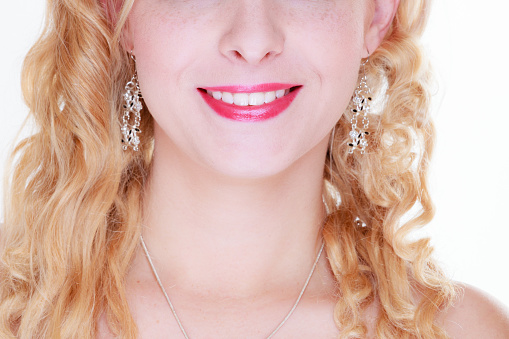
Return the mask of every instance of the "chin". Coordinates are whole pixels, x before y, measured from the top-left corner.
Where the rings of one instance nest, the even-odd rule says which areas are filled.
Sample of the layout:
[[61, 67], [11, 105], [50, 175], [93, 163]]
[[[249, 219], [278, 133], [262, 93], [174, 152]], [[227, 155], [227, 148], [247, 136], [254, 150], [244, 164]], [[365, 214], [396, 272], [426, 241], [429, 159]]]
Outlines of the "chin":
[[269, 179], [283, 173], [292, 166], [292, 162], [287, 160], [281, 159], [281, 157], [273, 158], [261, 158], [247, 157], [245, 153], [242, 157], [235, 158], [230, 156], [226, 162], [224, 158], [220, 160], [214, 161], [208, 165], [209, 169], [222, 177], [241, 180], [252, 180]]

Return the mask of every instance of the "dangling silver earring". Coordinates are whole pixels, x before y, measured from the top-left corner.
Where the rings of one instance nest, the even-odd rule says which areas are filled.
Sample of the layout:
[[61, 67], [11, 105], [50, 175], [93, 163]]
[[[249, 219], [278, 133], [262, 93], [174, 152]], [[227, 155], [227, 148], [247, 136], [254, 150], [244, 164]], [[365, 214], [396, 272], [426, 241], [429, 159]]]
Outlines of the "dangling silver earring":
[[[352, 128], [349, 134], [351, 141], [347, 144], [350, 146], [349, 153], [353, 153], [355, 150], [359, 150], [363, 155], [368, 144], [366, 137], [369, 133], [367, 130], [369, 126], [369, 119], [368, 115], [370, 112], [370, 103], [372, 100], [371, 91], [367, 83], [367, 79], [365, 71], [365, 66], [368, 62], [368, 58], [362, 65], [363, 69], [363, 75], [358, 86], [354, 92], [352, 113], [353, 113], [351, 121]], [[362, 128], [358, 127], [358, 120], [362, 115]]]
[[[129, 82], [125, 85], [124, 101], [123, 110], [124, 108], [121, 131], [123, 136], [122, 140], [123, 150], [127, 150], [130, 146], [135, 151], [139, 151], [140, 140], [138, 134], [141, 133], [140, 124], [141, 117], [140, 112], [142, 110], [143, 106], [141, 102], [142, 97], [138, 82], [136, 67], [134, 74]], [[131, 52], [130, 57], [136, 62], [134, 55]], [[133, 119], [131, 119], [131, 112], [133, 115]]]

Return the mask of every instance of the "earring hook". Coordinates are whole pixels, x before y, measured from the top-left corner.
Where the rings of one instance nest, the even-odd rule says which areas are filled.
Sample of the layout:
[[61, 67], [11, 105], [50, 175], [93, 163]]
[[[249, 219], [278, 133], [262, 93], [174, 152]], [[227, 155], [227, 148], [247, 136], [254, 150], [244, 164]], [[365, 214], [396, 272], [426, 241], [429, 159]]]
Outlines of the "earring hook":
[[366, 58], [362, 63], [362, 64], [360, 65], [364, 67], [369, 61], [369, 57], [370, 59], [371, 54], [368, 48], [366, 48], [367, 52], [368, 52], [368, 56]]
[[132, 49], [129, 53], [131, 59], [136, 63], [136, 58], [134, 54], [134, 52]]

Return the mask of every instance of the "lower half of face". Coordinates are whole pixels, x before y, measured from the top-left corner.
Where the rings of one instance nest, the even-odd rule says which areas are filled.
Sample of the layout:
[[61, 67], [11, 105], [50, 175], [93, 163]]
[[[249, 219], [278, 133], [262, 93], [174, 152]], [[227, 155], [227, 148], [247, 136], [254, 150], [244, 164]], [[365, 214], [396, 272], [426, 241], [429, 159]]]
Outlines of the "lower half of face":
[[311, 159], [324, 153], [330, 131], [347, 106], [356, 84], [363, 43], [364, 9], [353, 0], [329, 1], [294, 0], [264, 1], [221, 1], [217, 0], [183, 1], [140, 0], [136, 2], [130, 17], [129, 30], [136, 57], [141, 89], [147, 106], [154, 118], [157, 154], [179, 157], [182, 163], [195, 164], [227, 175], [241, 177], [260, 177], [273, 175], [283, 171], [307, 157]]

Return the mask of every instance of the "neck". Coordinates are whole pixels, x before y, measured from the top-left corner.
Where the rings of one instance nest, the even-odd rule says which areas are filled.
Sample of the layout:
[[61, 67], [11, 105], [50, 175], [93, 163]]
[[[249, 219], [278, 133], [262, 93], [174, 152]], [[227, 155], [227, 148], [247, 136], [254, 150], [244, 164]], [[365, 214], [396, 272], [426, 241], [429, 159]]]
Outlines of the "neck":
[[268, 276], [276, 289], [291, 284], [298, 287], [309, 271], [321, 245], [321, 229], [325, 213], [322, 201], [322, 176], [326, 145], [326, 139], [317, 148], [305, 155], [286, 170], [273, 176], [260, 178], [234, 178], [208, 170], [163, 144], [156, 149], [150, 180], [146, 191], [143, 236], [162, 280], [184, 290], [187, 286], [194, 291], [236, 298], [248, 298], [266, 291]]

